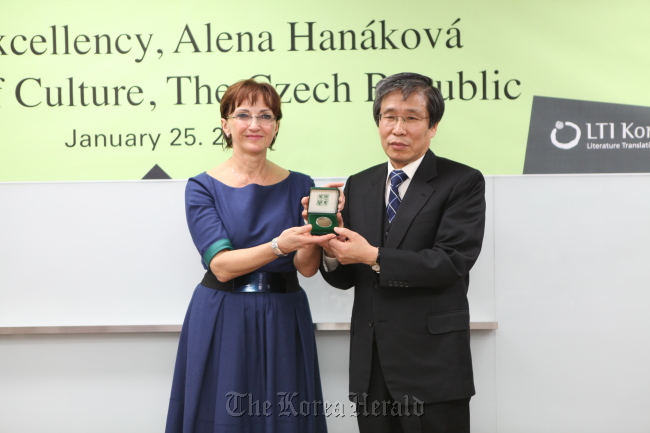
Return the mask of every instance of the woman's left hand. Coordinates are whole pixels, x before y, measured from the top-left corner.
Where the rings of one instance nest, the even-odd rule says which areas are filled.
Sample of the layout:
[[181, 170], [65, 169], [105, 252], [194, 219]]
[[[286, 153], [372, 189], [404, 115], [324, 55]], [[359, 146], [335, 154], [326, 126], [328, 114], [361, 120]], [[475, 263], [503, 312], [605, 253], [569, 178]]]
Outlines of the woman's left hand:
[[312, 236], [310, 233], [312, 226], [308, 224], [301, 227], [294, 227], [284, 230], [277, 239], [278, 248], [285, 254], [310, 247], [314, 245], [327, 242], [335, 237], [337, 235], [331, 234], [320, 236]]

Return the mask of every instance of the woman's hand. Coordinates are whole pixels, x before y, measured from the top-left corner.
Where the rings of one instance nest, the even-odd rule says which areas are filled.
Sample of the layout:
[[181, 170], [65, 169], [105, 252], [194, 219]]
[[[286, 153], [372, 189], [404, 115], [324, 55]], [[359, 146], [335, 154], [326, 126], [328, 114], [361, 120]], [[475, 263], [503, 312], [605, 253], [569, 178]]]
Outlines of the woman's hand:
[[312, 226], [308, 224], [301, 227], [295, 227], [284, 230], [277, 239], [278, 248], [280, 249], [282, 253], [286, 254], [303, 249], [307, 249], [316, 245], [321, 245], [328, 242], [336, 236], [331, 234], [320, 236], [312, 236], [310, 233]]
[[285, 254], [296, 250], [293, 262], [297, 270], [305, 277], [312, 277], [318, 270], [321, 259], [321, 249], [317, 246], [326, 245], [336, 234], [331, 234], [320, 236], [314, 236], [310, 234], [312, 226], [308, 224], [304, 226], [292, 228], [285, 230], [277, 239], [278, 248]]
[[[278, 259], [270, 247], [270, 241], [254, 247], [236, 250], [223, 250], [215, 255], [210, 262], [210, 268], [219, 281], [225, 282], [242, 275], [255, 271], [264, 265]], [[277, 238], [278, 247], [283, 254], [288, 254], [295, 251], [294, 264], [300, 273], [309, 277], [317, 272], [320, 258], [320, 249], [315, 246], [320, 242], [324, 242], [334, 238], [334, 234], [323, 236], [314, 236], [310, 235], [311, 225], [295, 227], [284, 230]]]

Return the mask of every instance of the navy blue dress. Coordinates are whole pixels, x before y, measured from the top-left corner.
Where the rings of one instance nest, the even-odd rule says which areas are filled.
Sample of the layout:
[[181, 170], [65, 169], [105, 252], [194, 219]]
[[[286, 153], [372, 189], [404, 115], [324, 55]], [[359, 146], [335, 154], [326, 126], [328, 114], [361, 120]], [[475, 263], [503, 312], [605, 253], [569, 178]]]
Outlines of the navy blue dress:
[[[291, 293], [240, 293], [215, 290], [199, 284], [194, 291], [181, 332], [166, 428], [166, 433], [274, 433], [294, 433], [326, 432], [320, 380], [313, 325], [307, 298], [303, 290]], [[203, 266], [207, 269], [211, 258], [222, 249], [242, 249], [266, 243], [288, 228], [303, 225], [301, 198], [307, 196], [314, 180], [303, 174], [291, 171], [286, 179], [274, 185], [264, 186], [253, 184], [240, 188], [229, 187], [205, 173], [189, 179], [186, 189], [186, 210], [188, 225], [194, 242], [201, 255]], [[281, 272], [295, 271], [292, 253], [261, 267], [258, 271]]]

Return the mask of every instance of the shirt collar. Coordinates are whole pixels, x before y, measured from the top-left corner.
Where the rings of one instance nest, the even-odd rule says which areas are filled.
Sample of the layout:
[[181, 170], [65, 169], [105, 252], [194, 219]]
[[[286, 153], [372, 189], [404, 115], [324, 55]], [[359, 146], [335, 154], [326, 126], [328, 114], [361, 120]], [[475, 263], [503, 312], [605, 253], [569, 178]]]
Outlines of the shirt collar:
[[[412, 179], [420, 165], [426, 153], [421, 156], [421, 157], [414, 161], [408, 164], [401, 169], [403, 171], [407, 174], [409, 179]], [[390, 173], [395, 169], [392, 164], [390, 160], [388, 162], [388, 177], [390, 177]]]

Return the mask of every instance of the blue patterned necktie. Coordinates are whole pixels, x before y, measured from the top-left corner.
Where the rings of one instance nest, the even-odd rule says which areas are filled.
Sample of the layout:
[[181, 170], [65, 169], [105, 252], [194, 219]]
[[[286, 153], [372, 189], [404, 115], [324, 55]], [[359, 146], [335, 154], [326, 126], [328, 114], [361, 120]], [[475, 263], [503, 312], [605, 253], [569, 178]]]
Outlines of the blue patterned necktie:
[[387, 214], [388, 222], [391, 223], [395, 216], [401, 203], [401, 199], [399, 195], [398, 188], [400, 184], [404, 182], [408, 177], [406, 173], [401, 170], [393, 170], [390, 174], [390, 189], [387, 208], [386, 209]]

